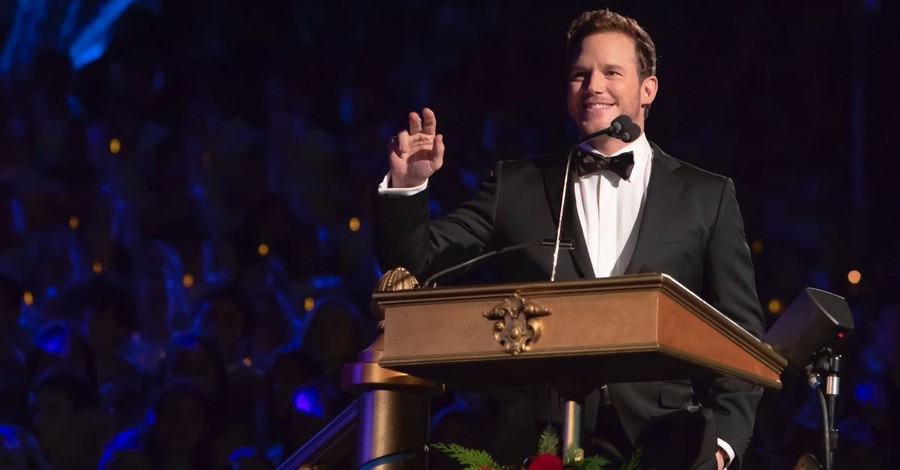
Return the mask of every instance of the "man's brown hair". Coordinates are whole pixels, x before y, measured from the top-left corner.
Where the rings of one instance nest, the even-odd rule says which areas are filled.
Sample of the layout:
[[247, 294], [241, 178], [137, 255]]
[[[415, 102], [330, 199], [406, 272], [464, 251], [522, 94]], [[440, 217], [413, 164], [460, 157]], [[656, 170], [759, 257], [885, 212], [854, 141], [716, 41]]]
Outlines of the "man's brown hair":
[[615, 31], [622, 33], [633, 39], [638, 60], [639, 75], [641, 80], [656, 74], [657, 59], [655, 46], [652, 40], [645, 30], [633, 19], [606, 9], [597, 10], [584, 12], [571, 23], [567, 35], [567, 51], [570, 62], [573, 60], [579, 49], [584, 38], [595, 33]]

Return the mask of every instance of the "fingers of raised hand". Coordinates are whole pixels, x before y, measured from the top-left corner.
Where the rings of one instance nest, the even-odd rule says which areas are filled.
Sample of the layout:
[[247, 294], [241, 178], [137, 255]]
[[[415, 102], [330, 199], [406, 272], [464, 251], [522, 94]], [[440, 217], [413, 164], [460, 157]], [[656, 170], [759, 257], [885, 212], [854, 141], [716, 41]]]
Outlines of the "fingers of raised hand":
[[408, 153], [410, 150], [410, 134], [406, 130], [402, 130], [397, 134], [396, 139], [397, 147], [399, 151], [398, 153], [402, 155]]
[[431, 135], [435, 135], [436, 131], [436, 117], [434, 112], [429, 108], [424, 108], [422, 112], [423, 124], [423, 133]]
[[422, 118], [415, 112], [410, 112], [408, 116], [409, 126], [409, 135], [415, 135], [422, 132]]

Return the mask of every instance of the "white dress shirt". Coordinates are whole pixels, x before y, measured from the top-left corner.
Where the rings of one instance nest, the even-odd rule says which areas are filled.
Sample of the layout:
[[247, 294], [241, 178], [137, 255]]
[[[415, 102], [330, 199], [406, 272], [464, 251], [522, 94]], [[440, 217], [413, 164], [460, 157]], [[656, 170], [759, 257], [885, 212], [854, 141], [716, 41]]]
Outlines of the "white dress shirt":
[[[642, 133], [640, 137], [610, 157], [629, 151], [633, 152], [634, 164], [629, 179], [625, 180], [610, 171], [602, 171], [576, 178], [574, 185], [574, 197], [579, 218], [595, 275], [597, 278], [624, 275], [634, 250], [650, 176], [652, 151], [646, 136]], [[586, 144], [582, 144], [583, 151], [601, 154]]]

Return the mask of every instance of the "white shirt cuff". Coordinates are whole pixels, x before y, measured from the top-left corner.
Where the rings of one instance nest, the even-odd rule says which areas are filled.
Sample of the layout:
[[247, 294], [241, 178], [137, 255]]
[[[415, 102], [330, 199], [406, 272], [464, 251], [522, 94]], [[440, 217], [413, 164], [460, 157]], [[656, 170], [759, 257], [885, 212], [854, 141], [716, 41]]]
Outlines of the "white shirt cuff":
[[390, 173], [387, 173], [378, 187], [378, 194], [388, 196], [411, 196], [419, 193], [423, 191], [427, 188], [428, 181], [427, 180], [419, 186], [408, 188], [393, 188], [389, 187], [390, 177]]
[[725, 451], [728, 457], [724, 467], [727, 469], [732, 462], [733, 462], [735, 458], [735, 454], [733, 448], [725, 441], [717, 437], [717, 443], [718, 447]]

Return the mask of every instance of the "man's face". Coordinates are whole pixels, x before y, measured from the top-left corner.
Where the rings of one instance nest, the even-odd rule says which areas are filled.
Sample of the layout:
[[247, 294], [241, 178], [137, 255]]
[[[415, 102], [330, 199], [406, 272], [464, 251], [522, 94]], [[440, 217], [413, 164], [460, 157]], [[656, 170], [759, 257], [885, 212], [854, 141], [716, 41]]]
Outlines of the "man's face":
[[578, 128], [582, 137], [609, 127], [612, 120], [621, 115], [628, 115], [634, 123], [644, 129], [644, 114], [642, 106], [652, 103], [657, 89], [657, 81], [655, 75], [641, 80], [639, 72], [639, 63], [633, 39], [621, 32], [602, 32], [589, 35], [583, 39], [580, 48], [570, 66], [567, 91], [567, 105], [569, 114]]

